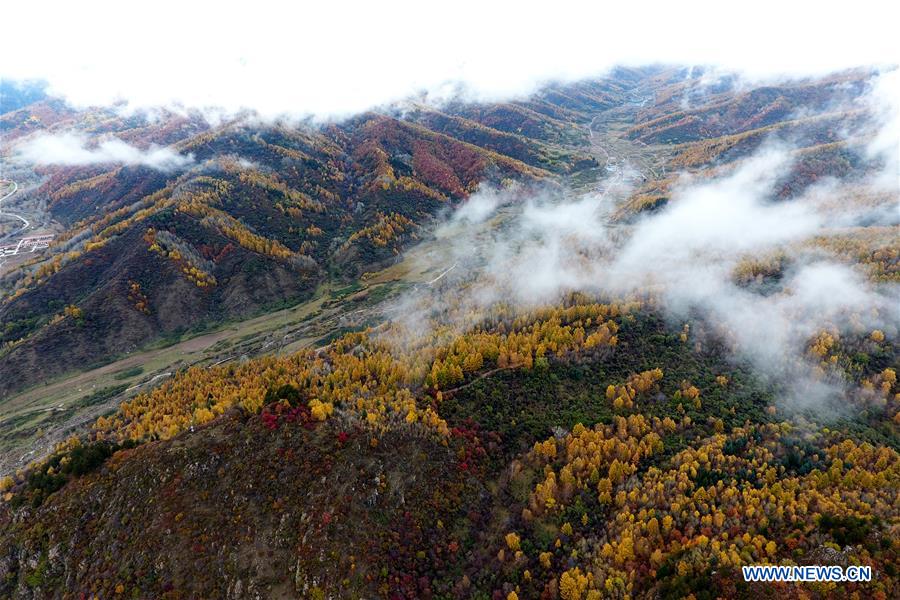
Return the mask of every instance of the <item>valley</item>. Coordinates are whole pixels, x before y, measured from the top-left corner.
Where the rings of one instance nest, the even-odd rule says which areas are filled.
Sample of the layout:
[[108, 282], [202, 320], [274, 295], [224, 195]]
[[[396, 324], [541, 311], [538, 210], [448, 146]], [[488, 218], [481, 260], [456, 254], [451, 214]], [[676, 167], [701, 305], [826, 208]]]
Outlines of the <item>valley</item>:
[[[459, 263], [445, 264], [443, 257], [448, 255], [448, 241], [427, 237], [403, 252], [395, 263], [383, 269], [366, 273], [348, 285], [341, 283], [322, 284], [309, 301], [242, 321], [231, 322], [201, 333], [188, 332], [130, 352], [96, 368], [65, 375], [5, 398], [0, 407], [0, 477], [42, 457], [67, 438], [84, 432], [98, 417], [112, 413], [122, 402], [163, 383], [175, 373], [194, 366], [213, 366], [269, 354], [282, 355], [325, 344], [343, 332], [375, 327], [397, 315], [396, 296], [419, 286], [432, 286], [454, 271]], [[652, 148], [627, 141], [621, 133], [633, 115], [619, 111], [617, 115], [604, 117], [604, 123], [613, 127], [595, 133], [596, 116], [586, 127], [590, 137], [590, 150], [601, 166], [575, 174], [561, 183], [576, 192], [594, 192], [621, 201], [635, 184], [645, 180], [641, 168], [652, 174], [653, 165], [663, 162], [664, 148]], [[519, 213], [515, 207], [502, 208], [490, 226], [502, 228], [504, 222]], [[480, 252], [477, 246], [470, 249], [476, 258]]]
[[16, 201], [15, 195], [19, 190], [19, 185], [14, 181], [0, 181], [0, 185], [5, 187], [4, 195], [0, 200], [0, 274], [12, 270], [33, 259], [47, 249], [55, 234], [39, 208], [30, 203], [20, 207]]
[[[874, 150], [879, 114], [864, 107], [878, 76], [864, 69], [755, 86], [681, 67], [618, 68], [604, 77], [548, 86], [512, 102], [404, 102], [324, 125], [236, 117], [211, 123], [198, 113], [161, 111], [152, 121], [102, 108], [75, 110], [43, 99], [0, 116], [0, 129], [11, 142], [0, 154], [32, 183], [15, 193], [17, 214], [42, 215], [29, 242], [0, 273], [0, 595], [27, 599], [87, 593], [101, 597], [518, 598], [548, 599], [772, 597], [893, 597], [897, 593], [900, 466], [897, 285], [900, 271], [895, 189], [879, 186], [892, 163]], [[763, 586], [741, 580], [739, 568], [749, 564], [806, 564], [870, 564], [879, 578], [835, 587]], [[87, 139], [129, 140], [131, 162], [21, 166], [22, 147], [73, 131]], [[78, 152], [109, 151], [102, 142]]]

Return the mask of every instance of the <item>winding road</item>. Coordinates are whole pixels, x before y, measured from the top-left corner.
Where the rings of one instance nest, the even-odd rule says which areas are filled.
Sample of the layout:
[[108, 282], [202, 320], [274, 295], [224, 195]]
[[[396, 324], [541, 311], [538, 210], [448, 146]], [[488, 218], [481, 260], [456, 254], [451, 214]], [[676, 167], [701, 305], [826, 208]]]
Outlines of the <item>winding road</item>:
[[4, 215], [16, 218], [23, 222], [23, 226], [17, 231], [9, 235], [13, 235], [16, 233], [22, 233], [28, 229], [32, 224], [23, 216], [10, 212], [2, 212], [2, 202], [9, 198], [17, 192], [18, 186], [16, 182], [7, 180], [8, 183], [12, 183], [13, 189], [0, 199], [0, 216]]
[[[2, 212], [2, 202], [15, 194], [18, 189], [18, 184], [11, 180], [0, 180], [0, 183], [11, 184], [13, 189], [0, 198], [0, 217], [12, 217], [22, 222], [22, 227], [0, 238], [0, 242], [8, 241], [8, 243], [0, 243], [0, 269], [6, 263], [8, 258], [21, 254], [33, 253], [47, 248], [55, 236], [51, 233], [44, 233], [30, 236], [24, 235], [29, 229], [33, 229], [34, 225], [24, 216], [11, 212]], [[18, 240], [12, 239], [17, 235], [21, 235]]]
[[602, 115], [596, 115], [587, 126], [589, 134], [591, 149], [595, 151], [600, 151], [605, 155], [604, 170], [607, 172], [613, 172], [614, 176], [612, 180], [601, 179], [597, 187], [600, 194], [601, 200], [615, 187], [621, 184], [623, 180], [623, 169], [617, 164], [612, 162], [613, 158], [608, 150], [595, 139], [594, 133], [594, 126], [596, 119]]
[[587, 125], [591, 149], [596, 156], [600, 152], [605, 158], [603, 169], [608, 174], [613, 174], [612, 179], [602, 179], [598, 182], [597, 189], [602, 199], [614, 188], [649, 180], [648, 171], [655, 180], [659, 176], [651, 160], [649, 161], [640, 147], [647, 147], [643, 142], [630, 140], [620, 135], [604, 135], [602, 130], [595, 130], [598, 119], [617, 121], [622, 120], [622, 111], [631, 112], [639, 110], [652, 100], [654, 96], [632, 91], [626, 103], [615, 110], [611, 109], [594, 116]]

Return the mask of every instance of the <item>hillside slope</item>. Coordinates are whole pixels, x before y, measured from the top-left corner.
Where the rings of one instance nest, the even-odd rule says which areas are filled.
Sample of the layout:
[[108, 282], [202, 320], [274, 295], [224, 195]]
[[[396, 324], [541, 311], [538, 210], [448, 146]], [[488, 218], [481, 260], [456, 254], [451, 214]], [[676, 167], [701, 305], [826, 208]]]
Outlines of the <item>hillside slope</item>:
[[[341, 124], [315, 128], [302, 125], [263, 126], [238, 120], [210, 129], [196, 116], [169, 115], [152, 123], [95, 111], [77, 114], [46, 101], [3, 115], [0, 126], [7, 140], [75, 129], [91, 135], [111, 134], [138, 147], [164, 143], [193, 160], [184, 172], [166, 172], [143, 166], [40, 167], [41, 185], [29, 194], [48, 198], [50, 214], [67, 228], [41, 260], [4, 275], [0, 315], [3, 321], [0, 395], [34, 384], [34, 366], [42, 360], [44, 377], [61, 374], [80, 365], [101, 363], [153, 340], [305, 299], [326, 279], [345, 280], [391, 262], [433, 215], [459, 202], [483, 183], [536, 180], [597, 165], [589, 153], [575, 145], [582, 142], [585, 112], [548, 116], [534, 111], [515, 133], [498, 130], [475, 120], [431, 111], [421, 115], [367, 114]], [[64, 306], [77, 306], [83, 318], [66, 322], [58, 320]], [[601, 100], [592, 96], [580, 99], [583, 110], [602, 110]], [[511, 105], [484, 107], [484, 111], [527, 110]]]
[[[892, 598], [900, 595], [900, 326], [895, 303], [900, 279], [900, 224], [890, 218], [900, 191], [881, 185], [887, 159], [869, 150], [875, 119], [863, 101], [872, 73], [859, 71], [747, 89], [728, 76], [710, 82], [701, 71], [656, 68], [615, 71], [608, 79], [547, 87], [528, 99], [500, 104], [407, 105], [320, 127], [235, 121], [210, 126], [195, 116], [167, 115], [152, 124], [111, 114], [62, 111], [45, 102], [0, 117], [1, 126], [24, 140], [41, 126], [26, 111], [45, 114], [48, 130], [78, 126], [113, 132], [137, 145], [169, 144], [192, 162], [176, 172], [140, 166], [41, 167], [37, 190], [64, 229], [47, 256], [3, 279], [0, 397], [27, 398], [0, 426], [2, 439], [40, 437], [47, 454], [0, 479], [0, 596], [14, 598], [456, 598], [596, 600], [600, 598]], [[130, 367], [92, 380], [118, 384], [93, 391], [89, 372], [76, 381], [92, 393], [64, 406], [13, 392], [47, 377], [79, 369], [178, 335], [312, 298], [300, 307], [217, 335], [152, 370]], [[740, 567], [754, 564], [870, 566], [874, 577], [867, 582], [757, 584], [744, 582]], [[91, 416], [64, 439], [42, 433], [54, 411]]]
[[[838, 591], [886, 598], [895, 593], [898, 555], [895, 494], [900, 473], [894, 406], [842, 424], [843, 435], [812, 423], [785, 422], [772, 408], [773, 392], [746, 368], [729, 364], [719, 346], [697, 349], [644, 309], [578, 303], [483, 329], [395, 361], [377, 339], [353, 334], [326, 352], [192, 372], [98, 422], [94, 443], [66, 443], [52, 458], [13, 486], [0, 510], [0, 589], [12, 597], [50, 597], [60, 592], [147, 597], [507, 597], [585, 597], [590, 589], [602, 595], [771, 597], [771, 589], [740, 583], [735, 571], [740, 564], [770, 561], [870, 564], [883, 575], [870, 584], [843, 585]], [[528, 356], [528, 344], [559, 340], [557, 352], [530, 365], [505, 356]], [[592, 317], [602, 326], [587, 327], [581, 343], [577, 332]], [[416, 371], [428, 373], [429, 390], [419, 386]], [[888, 446], [877, 430], [891, 426]], [[801, 598], [799, 586], [780, 591]]]

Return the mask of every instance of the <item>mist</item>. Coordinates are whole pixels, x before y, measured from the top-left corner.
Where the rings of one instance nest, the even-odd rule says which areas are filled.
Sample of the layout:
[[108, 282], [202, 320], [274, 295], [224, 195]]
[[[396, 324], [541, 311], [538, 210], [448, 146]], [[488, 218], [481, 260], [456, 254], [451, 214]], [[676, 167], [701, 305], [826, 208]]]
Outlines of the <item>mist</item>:
[[[802, 408], [832, 406], [847, 392], [843, 380], [818, 372], [806, 349], [812, 337], [822, 331], [865, 336], [877, 327], [894, 336], [900, 326], [900, 285], [871, 283], [862, 267], [823, 250], [813, 239], [832, 234], [864, 214], [874, 225], [895, 225], [897, 192], [876, 210], [848, 202], [847, 188], [831, 180], [809, 187], [801, 196], [787, 201], [776, 199], [777, 184], [794, 165], [791, 147], [769, 144], [714, 180], [701, 180], [682, 174], [666, 207], [624, 223], [616, 217], [616, 208], [632, 191], [627, 187], [600, 186], [609, 191], [578, 194], [568, 190], [541, 188], [481, 189], [436, 228], [434, 236], [441, 249], [419, 259], [435, 271], [445, 273], [437, 282], [421, 286], [400, 300], [392, 312], [397, 325], [388, 337], [406, 346], [431, 333], [437, 324], [463, 332], [499, 304], [522, 311], [553, 303], [575, 290], [610, 300], [641, 298], [668, 318], [673, 327], [692, 321], [726, 344], [736, 359], [750, 362], [761, 376], [784, 389], [783, 404]], [[784, 266], [778, 280], [764, 289], [740, 281], [735, 272], [743, 262], [778, 255]], [[868, 185], [885, 177], [880, 172]]]
[[193, 162], [193, 156], [180, 154], [168, 147], [154, 146], [142, 150], [114, 137], [100, 140], [96, 145], [92, 145], [88, 137], [81, 134], [69, 132], [56, 134], [42, 134], [29, 138], [16, 146], [15, 161], [37, 166], [46, 165], [58, 165], [69, 166], [102, 164], [141, 165], [162, 171], [170, 171], [182, 168]]
[[[401, 1], [320, 3], [294, 6], [263, 0], [252, 9], [227, 3], [187, 3], [162, 0], [135, 22], [114, 2], [95, 0], [84, 3], [14, 3], [4, 10], [8, 22], [18, 24], [4, 33], [4, 45], [10, 50], [0, 65], [0, 76], [21, 79], [44, 78], [50, 91], [77, 106], [114, 105], [124, 109], [160, 107], [214, 110], [219, 116], [252, 109], [265, 118], [313, 116], [320, 119], [340, 118], [412, 96], [434, 101], [457, 96], [484, 102], [525, 96], [548, 82], [564, 82], [601, 75], [616, 65], [635, 66], [660, 63], [714, 66], [736, 71], [754, 79], [817, 75], [861, 65], [900, 64], [892, 19], [882, 18], [884, 4], [863, 0], [851, 10], [766, 1], [740, 11], [740, 24], [717, 3], [590, 4], [564, 1], [550, 9], [542, 4], [461, 1], [452, 6]], [[35, 14], [54, 14], [37, 29], [26, 26]]]

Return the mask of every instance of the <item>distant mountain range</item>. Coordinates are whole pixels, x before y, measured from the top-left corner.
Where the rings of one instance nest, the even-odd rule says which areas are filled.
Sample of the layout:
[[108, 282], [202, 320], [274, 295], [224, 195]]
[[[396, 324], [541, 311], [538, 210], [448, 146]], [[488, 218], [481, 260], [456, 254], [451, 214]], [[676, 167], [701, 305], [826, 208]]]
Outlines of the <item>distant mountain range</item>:
[[[189, 162], [171, 171], [144, 165], [39, 166], [34, 169], [37, 185], [27, 194], [46, 199], [50, 215], [64, 228], [43, 261], [2, 276], [0, 395], [87, 365], [97, 365], [159, 339], [301, 301], [326, 280], [349, 280], [394, 260], [435, 214], [462, 201], [483, 183], [562, 181], [599, 165], [589, 150], [587, 127], [594, 117], [626, 108], [638, 111], [625, 136], [643, 144], [668, 144], [674, 149], [673, 164], [695, 168], [737, 159], [755, 149], [770, 132], [811, 148], [796, 176], [809, 182], [818, 172], [849, 173], [863, 162], [841, 139], [841, 126], [855, 117], [844, 110], [866, 89], [869, 73], [853, 72], [830, 78], [743, 90], [727, 78], [716, 87], [703, 87], [679, 69], [620, 70], [606, 79], [549, 87], [527, 100], [498, 104], [451, 103], [440, 108], [410, 103], [333, 124], [261, 123], [250, 114], [212, 126], [196, 113], [122, 116], [108, 109], [75, 110], [30, 88], [17, 94], [0, 121], [7, 160], [21, 144], [38, 136], [76, 132], [91, 139], [112, 136], [140, 150], [163, 145]], [[655, 206], [665, 198], [665, 177], [635, 195], [636, 206]], [[68, 306], [78, 307], [79, 319], [54, 319]], [[805, 110], [816, 117], [797, 118]]]
[[[192, 111], [125, 114], [114, 108], [79, 109], [20, 87], [0, 117], [8, 221], [0, 236], [0, 596], [12, 598], [459, 598], [596, 600], [600, 598], [887, 598], [899, 596], [900, 398], [896, 300], [900, 271], [896, 189], [880, 178], [892, 168], [876, 145], [882, 116], [869, 100], [877, 74], [864, 68], [820, 78], [759, 84], [694, 68], [618, 69], [602, 79], [546, 87], [528, 98], [502, 103], [400, 103], [338, 122], [263, 121], [251, 112], [222, 119]], [[752, 564], [868, 566], [873, 581], [820, 584], [745, 582], [739, 568]], [[552, 300], [540, 299], [541, 282], [557, 279]], [[505, 201], [471, 216], [501, 194]], [[541, 301], [520, 301], [520, 287]], [[543, 254], [515, 253], [535, 245]]]

